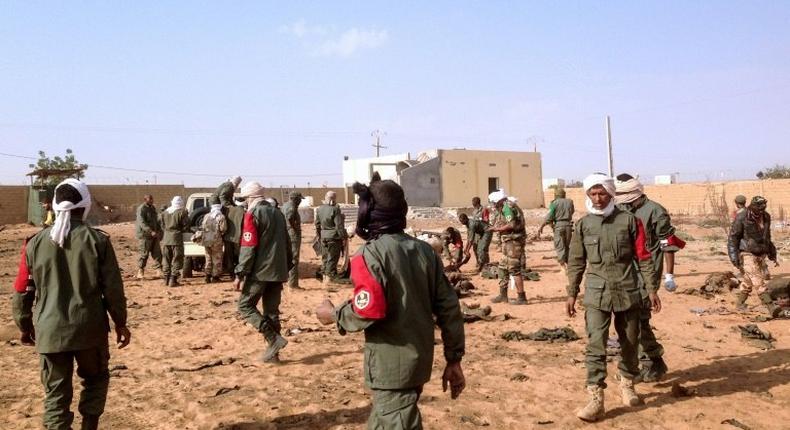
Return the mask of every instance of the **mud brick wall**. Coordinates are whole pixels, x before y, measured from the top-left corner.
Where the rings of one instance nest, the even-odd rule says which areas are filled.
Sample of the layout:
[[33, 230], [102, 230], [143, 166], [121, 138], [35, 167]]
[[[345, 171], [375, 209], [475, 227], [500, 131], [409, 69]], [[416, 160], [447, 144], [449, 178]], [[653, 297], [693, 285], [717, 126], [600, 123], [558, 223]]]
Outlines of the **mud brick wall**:
[[7, 224], [16, 224], [27, 222], [28, 194], [28, 187], [24, 186], [0, 186], [0, 225]]

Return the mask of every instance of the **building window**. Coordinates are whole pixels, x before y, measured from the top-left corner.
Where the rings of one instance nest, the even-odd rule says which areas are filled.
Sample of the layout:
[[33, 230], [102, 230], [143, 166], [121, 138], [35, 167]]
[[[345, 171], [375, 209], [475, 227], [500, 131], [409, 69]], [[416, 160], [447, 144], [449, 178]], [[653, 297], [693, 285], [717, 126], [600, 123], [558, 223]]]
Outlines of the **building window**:
[[497, 177], [489, 177], [488, 180], [488, 192], [491, 193], [496, 191], [500, 188], [499, 183], [499, 178]]
[[430, 184], [434, 184], [436, 183], [436, 179], [435, 177], [431, 177], [430, 180]]

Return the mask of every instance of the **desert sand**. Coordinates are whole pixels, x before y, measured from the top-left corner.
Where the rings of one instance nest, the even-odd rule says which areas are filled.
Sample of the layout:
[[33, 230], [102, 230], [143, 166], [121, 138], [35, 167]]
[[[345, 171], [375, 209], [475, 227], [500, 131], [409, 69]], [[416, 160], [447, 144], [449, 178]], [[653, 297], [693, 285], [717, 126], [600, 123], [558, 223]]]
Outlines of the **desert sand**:
[[[763, 312], [756, 296], [749, 298], [749, 312], [696, 315], [691, 308], [734, 310], [730, 293], [711, 299], [661, 291], [664, 309], [652, 319], [671, 372], [659, 383], [637, 385], [645, 406], [630, 408], [622, 406], [613, 376], [617, 362], [610, 363], [605, 420], [595, 424], [581, 423], [573, 413], [585, 403], [583, 353], [585, 345], [582, 313], [571, 319], [564, 315], [565, 281], [554, 258], [551, 241], [541, 240], [528, 245], [528, 266], [542, 274], [540, 282], [526, 282], [529, 306], [493, 305], [493, 315], [509, 314], [515, 318], [505, 321], [477, 322], [466, 325], [467, 352], [463, 362], [468, 387], [455, 402], [441, 390], [440, 376], [444, 365], [438, 331], [433, 378], [426, 386], [420, 404], [426, 429], [533, 429], [617, 428], [626, 429], [715, 429], [738, 428], [722, 422], [733, 419], [752, 429], [790, 429], [790, 320], [775, 320], [756, 323], [775, 337], [774, 349], [762, 350], [744, 341], [734, 327], [746, 324]], [[350, 297], [351, 286], [333, 287], [333, 292], [311, 277], [319, 262], [308, 245], [314, 234], [311, 226], [305, 225], [301, 270], [303, 291], [285, 291], [282, 304], [283, 330], [290, 342], [279, 365], [258, 363], [257, 358], [264, 346], [263, 337], [238, 318], [236, 308], [237, 293], [229, 282], [205, 285], [201, 277], [189, 279], [180, 288], [166, 289], [160, 280], [134, 281], [136, 246], [131, 222], [101, 227], [111, 235], [124, 273], [133, 343], [122, 351], [112, 346], [110, 393], [102, 423], [104, 429], [364, 429], [371, 401], [362, 376], [362, 334], [338, 335], [333, 327], [319, 326], [312, 311], [327, 296], [336, 304]], [[10, 226], [0, 233], [0, 426], [4, 429], [41, 428], [43, 390], [38, 377], [39, 362], [34, 348], [20, 345], [11, 314], [11, 292], [21, 240], [38, 229], [28, 226]], [[676, 271], [679, 290], [700, 286], [709, 273], [730, 269], [720, 231], [701, 227], [688, 220], [677, 220], [679, 229], [695, 238], [678, 256]], [[571, 343], [507, 342], [499, 336], [510, 329], [525, 332], [570, 325], [583, 339]], [[478, 295], [462, 300], [486, 305], [497, 290], [496, 281], [472, 276]], [[439, 229], [447, 223], [423, 220], [410, 222], [412, 227]], [[672, 396], [673, 383], [692, 391], [690, 396]], [[774, 277], [787, 277], [788, 263], [772, 270]], [[539, 212], [531, 212], [529, 231], [535, 233]], [[80, 390], [75, 374], [75, 391]]]

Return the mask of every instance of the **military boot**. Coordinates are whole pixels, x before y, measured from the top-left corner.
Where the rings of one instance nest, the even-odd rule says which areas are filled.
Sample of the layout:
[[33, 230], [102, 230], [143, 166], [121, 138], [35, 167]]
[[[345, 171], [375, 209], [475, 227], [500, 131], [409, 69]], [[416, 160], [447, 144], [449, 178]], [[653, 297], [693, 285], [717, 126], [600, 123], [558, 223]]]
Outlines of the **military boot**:
[[171, 276], [169, 279], [168, 287], [174, 288], [179, 286], [178, 277], [176, 276]]
[[164, 284], [166, 287], [170, 285], [170, 276], [163, 276], [163, 280]]
[[276, 334], [272, 342], [270, 342], [266, 350], [262, 353], [261, 357], [261, 361], [266, 362], [271, 362], [279, 360], [278, 355], [279, 351], [282, 349], [288, 344], [288, 340], [283, 337], [279, 334]]
[[517, 293], [517, 299], [510, 301], [510, 304], [515, 305], [527, 305], [527, 301], [525, 292], [519, 292], [521, 293]]
[[668, 370], [667, 366], [662, 357], [650, 358], [649, 364], [644, 365], [638, 379], [642, 382], [658, 382], [664, 377]]
[[143, 280], [144, 278], [144, 270], [143, 268], [139, 268], [135, 276], [136, 279], [139, 280]]
[[633, 379], [629, 379], [621, 375], [619, 379], [619, 383], [621, 391], [622, 401], [623, 405], [628, 406], [636, 406], [642, 403], [641, 399], [640, 399], [635, 391], [634, 387], [634, 383]]
[[603, 418], [605, 410], [604, 405], [604, 388], [596, 385], [590, 385], [586, 388], [590, 396], [590, 401], [586, 406], [577, 412], [576, 416], [583, 421], [594, 422], [602, 418]]
[[748, 296], [746, 293], [740, 292], [736, 294], [736, 309], [740, 311], [744, 311], [747, 309], [746, 302]]
[[81, 430], [96, 430], [100, 427], [98, 426], [100, 415], [83, 415], [82, 418]]
[[205, 276], [205, 283], [208, 284], [212, 283], [212, 276], [209, 274]]
[[508, 299], [507, 295], [508, 289], [507, 287], [500, 287], [500, 291], [499, 295], [491, 299], [492, 304], [493, 303], [507, 303]]

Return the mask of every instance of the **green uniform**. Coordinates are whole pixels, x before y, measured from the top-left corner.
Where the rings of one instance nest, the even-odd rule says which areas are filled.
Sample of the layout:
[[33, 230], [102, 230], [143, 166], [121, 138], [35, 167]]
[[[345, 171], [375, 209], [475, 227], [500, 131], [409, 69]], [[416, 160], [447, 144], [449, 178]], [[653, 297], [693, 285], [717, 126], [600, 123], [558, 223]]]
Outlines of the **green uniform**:
[[337, 266], [340, 255], [343, 249], [343, 242], [346, 238], [346, 233], [340, 208], [336, 205], [324, 204], [317, 208], [315, 221], [316, 233], [320, 239], [322, 246], [322, 272], [323, 276], [333, 279], [337, 278]]
[[493, 233], [487, 230], [489, 225], [481, 219], [470, 218], [467, 227], [467, 240], [471, 242], [475, 253], [477, 264], [477, 269], [482, 270], [489, 262], [489, 249]]
[[557, 198], [550, 203], [549, 210], [544, 223], [553, 225], [554, 233], [554, 245], [558, 262], [562, 264], [567, 263], [570, 241], [572, 236], [573, 224], [572, 218], [575, 210], [573, 200], [565, 198]]
[[[457, 297], [444, 275], [442, 262], [427, 243], [400, 233], [383, 235], [364, 244], [354, 259], [363, 258], [361, 266], [352, 262], [352, 278], [355, 284], [355, 299], [336, 308], [337, 325], [341, 334], [365, 330], [364, 373], [366, 385], [373, 390], [373, 406], [368, 423], [368, 429], [381, 429], [422, 428], [417, 403], [422, 387], [430, 378], [433, 363], [434, 345], [434, 315], [441, 332], [445, 360], [449, 363], [461, 361], [465, 347], [463, 320]], [[372, 306], [382, 313], [374, 319], [368, 314]], [[366, 278], [375, 280], [366, 282]], [[383, 299], [383, 304], [376, 297]]]
[[[282, 284], [287, 280], [292, 258], [285, 218], [280, 210], [266, 204], [259, 204], [250, 212], [245, 213], [239, 262], [235, 269], [235, 274], [244, 280], [238, 304], [239, 312], [246, 321], [264, 335], [267, 341], [271, 343], [280, 331], [279, 308], [281, 300]], [[263, 301], [263, 314], [258, 310], [257, 305], [259, 301]]]
[[144, 203], [139, 206], [136, 212], [136, 236], [139, 241], [139, 253], [138, 268], [144, 269], [149, 255], [154, 261], [154, 269], [160, 269], [162, 262], [162, 255], [160, 245], [160, 240], [162, 236], [162, 230], [159, 224], [158, 214], [155, 207]]
[[74, 361], [78, 364], [77, 374], [84, 380], [78, 408], [82, 416], [98, 416], [103, 413], [109, 384], [108, 361], [109, 357], [108, 334], [110, 328], [108, 314], [116, 327], [125, 327], [127, 318], [126, 301], [120, 270], [108, 235], [83, 224], [80, 220], [72, 219], [70, 231], [62, 249], [49, 238], [50, 228], [44, 229], [27, 243], [26, 260], [35, 288], [35, 311], [30, 310], [34, 303], [29, 294], [14, 293], [15, 320], [23, 331], [35, 326], [37, 351], [40, 355], [41, 378], [45, 391], [43, 424], [49, 429], [69, 429], [74, 417], [70, 410], [73, 392], [72, 381]]
[[[660, 286], [664, 260], [664, 253], [660, 242], [674, 234], [675, 230], [671, 223], [670, 216], [664, 207], [644, 196], [642, 204], [635, 208], [631, 205], [618, 205], [619, 208], [633, 213], [644, 225], [646, 240], [646, 246], [651, 255], [654, 270], [653, 285]], [[639, 356], [644, 368], [650, 368], [655, 360], [661, 358], [664, 353], [663, 347], [657, 340], [650, 323], [652, 315], [647, 291], [644, 287], [640, 289], [642, 300], [640, 316]]]
[[644, 229], [636, 217], [629, 213], [616, 208], [608, 217], [588, 214], [576, 224], [571, 242], [567, 271], [569, 281], [567, 292], [569, 297], [577, 297], [582, 279], [585, 274], [586, 284], [584, 300], [586, 329], [589, 338], [586, 353], [587, 385], [606, 386], [606, 348], [612, 316], [621, 347], [620, 373], [632, 380], [639, 374], [637, 347], [639, 332], [639, 315], [642, 303], [638, 277], [640, 270], [646, 281], [648, 292], [655, 292], [657, 287], [654, 281], [654, 268], [648, 252], [644, 245]]
[[520, 207], [515, 203], [506, 201], [500, 211], [497, 211], [497, 223], [500, 225], [512, 225], [512, 230], [505, 232], [500, 232], [500, 239], [502, 243], [502, 247], [503, 257], [499, 265], [499, 282], [500, 288], [507, 288], [510, 276], [521, 276], [525, 258], [526, 232], [524, 214]]
[[220, 204], [224, 207], [230, 207], [235, 206], [234, 199], [233, 197], [236, 187], [231, 181], [226, 181], [218, 186], [214, 193], [210, 196], [210, 204]]
[[288, 275], [288, 283], [289, 287], [298, 288], [299, 273], [298, 271], [301, 241], [302, 234], [301, 229], [301, 219], [299, 214], [298, 207], [294, 205], [293, 201], [289, 201], [284, 204], [282, 208], [287, 224], [287, 229], [291, 244], [292, 260], [293, 266]]
[[766, 307], [770, 315], [777, 318], [784, 311], [790, 311], [790, 304], [786, 304], [783, 306], [779, 304], [780, 300], [788, 301], [790, 298], [790, 280], [786, 279], [779, 279], [770, 281], [767, 283], [765, 292], [758, 295], [761, 301]]
[[166, 210], [160, 213], [160, 221], [164, 231], [162, 243], [164, 247], [163, 258], [163, 273], [166, 278], [172, 276], [178, 278], [184, 262], [184, 248], [183, 233], [188, 230], [189, 221], [188, 212], [184, 209], [178, 209], [171, 214]]
[[223, 236], [224, 246], [223, 263], [228, 272], [232, 274], [237, 265], [240, 251], [240, 242], [245, 209], [240, 206], [232, 206], [227, 208], [226, 219], [227, 228]]

